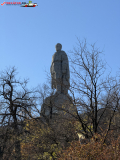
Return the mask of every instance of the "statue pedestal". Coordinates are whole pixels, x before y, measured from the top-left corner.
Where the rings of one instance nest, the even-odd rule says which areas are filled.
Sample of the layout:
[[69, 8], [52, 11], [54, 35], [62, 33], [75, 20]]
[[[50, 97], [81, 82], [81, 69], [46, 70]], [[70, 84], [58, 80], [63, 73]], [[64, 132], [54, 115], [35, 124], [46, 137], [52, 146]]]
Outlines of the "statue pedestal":
[[56, 118], [60, 116], [62, 118], [71, 118], [74, 116], [71, 116], [76, 114], [76, 108], [73, 104], [73, 101], [71, 96], [68, 95], [70, 94], [64, 95], [66, 94], [60, 94], [56, 93], [55, 95], [50, 96], [45, 99], [44, 103], [41, 108], [41, 116], [45, 117], [43, 116], [45, 116], [49, 118], [52, 118], [56, 117]]

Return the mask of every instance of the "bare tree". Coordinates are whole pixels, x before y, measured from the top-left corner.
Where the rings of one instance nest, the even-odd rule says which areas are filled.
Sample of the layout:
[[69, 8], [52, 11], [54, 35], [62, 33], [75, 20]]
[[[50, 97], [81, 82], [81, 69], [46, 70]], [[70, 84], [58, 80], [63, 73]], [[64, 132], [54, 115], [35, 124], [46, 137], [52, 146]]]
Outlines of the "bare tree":
[[[22, 83], [20, 80], [16, 80], [15, 75], [16, 75], [16, 71], [15, 67], [11, 67], [13, 68], [8, 69], [4, 72], [1, 73], [0, 82], [0, 106], [2, 107], [1, 114], [0, 112], [1, 119], [0, 124], [6, 128], [10, 128], [9, 129], [12, 133], [10, 134], [14, 135], [15, 138], [14, 143], [15, 153], [15, 157], [13, 158], [17, 158], [19, 160], [21, 159], [20, 145], [20, 141], [18, 137], [22, 134], [23, 130], [22, 130], [24, 119], [31, 118], [32, 118], [31, 111], [32, 107], [34, 107], [34, 97], [32, 96], [33, 92], [34, 91], [28, 91], [27, 87], [26, 87], [28, 80], [24, 80]], [[5, 134], [1, 135], [2, 139], [4, 136], [3, 146], [1, 146], [2, 153], [3, 153], [9, 140], [10, 136], [8, 136], [8, 132], [4, 133]], [[7, 136], [6, 138], [4, 137]]]
[[[93, 134], [98, 132], [99, 124], [99, 123], [109, 105], [110, 108], [110, 104], [111, 102], [110, 100], [107, 96], [106, 102], [105, 100], [103, 105], [101, 97], [105, 94], [105, 86], [108, 84], [108, 88], [108, 92], [109, 91], [117, 85], [113, 83], [109, 84], [108, 83], [104, 77], [105, 69], [106, 69], [105, 64], [101, 58], [100, 59], [100, 54], [101, 56], [103, 52], [98, 50], [100, 49], [95, 47], [95, 44], [88, 46], [86, 40], [82, 43], [78, 38], [78, 47], [74, 48], [74, 50], [70, 52], [74, 54], [68, 58], [70, 58], [72, 71], [71, 72], [73, 77], [70, 90], [73, 95], [74, 103], [77, 107], [78, 112], [77, 115], [77, 119], [80, 123], [81, 124], [81, 128], [80, 132], [87, 138], [93, 136]], [[111, 117], [109, 120], [109, 124], [111, 125]], [[76, 99], [74, 93], [77, 93], [77, 97]], [[117, 109], [113, 110], [116, 111], [116, 110]]]
[[105, 142], [107, 138], [109, 131], [113, 130], [114, 132], [113, 136], [117, 138], [118, 134], [119, 133], [116, 133], [120, 131], [120, 126], [118, 122], [120, 121], [120, 115], [119, 111], [120, 105], [120, 87], [119, 83], [117, 79], [113, 77], [108, 77], [107, 79], [107, 83], [104, 84], [104, 94], [101, 99], [101, 102], [104, 107], [105, 103], [107, 107], [105, 108], [104, 113], [105, 113], [102, 118], [102, 124], [105, 129], [105, 124], [104, 126], [103, 121], [106, 122], [107, 126], [106, 129], [107, 127], [106, 137], [105, 135], [104, 142]]

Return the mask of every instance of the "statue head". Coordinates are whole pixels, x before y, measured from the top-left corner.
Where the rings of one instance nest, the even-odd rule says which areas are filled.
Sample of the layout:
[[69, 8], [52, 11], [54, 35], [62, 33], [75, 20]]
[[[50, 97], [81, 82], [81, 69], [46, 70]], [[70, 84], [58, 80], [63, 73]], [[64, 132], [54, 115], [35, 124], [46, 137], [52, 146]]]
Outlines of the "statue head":
[[59, 43], [57, 43], [55, 47], [56, 49], [56, 51], [58, 51], [62, 49], [62, 45]]

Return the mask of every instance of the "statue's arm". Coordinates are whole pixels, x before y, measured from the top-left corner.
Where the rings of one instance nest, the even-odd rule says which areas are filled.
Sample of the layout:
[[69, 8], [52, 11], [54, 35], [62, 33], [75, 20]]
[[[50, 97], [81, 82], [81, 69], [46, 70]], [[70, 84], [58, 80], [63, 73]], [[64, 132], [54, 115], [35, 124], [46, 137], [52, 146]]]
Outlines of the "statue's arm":
[[53, 60], [53, 56], [52, 59], [50, 70], [51, 74], [53, 74], [53, 62], [54, 64]]
[[52, 75], [52, 64], [51, 62], [50, 72]]

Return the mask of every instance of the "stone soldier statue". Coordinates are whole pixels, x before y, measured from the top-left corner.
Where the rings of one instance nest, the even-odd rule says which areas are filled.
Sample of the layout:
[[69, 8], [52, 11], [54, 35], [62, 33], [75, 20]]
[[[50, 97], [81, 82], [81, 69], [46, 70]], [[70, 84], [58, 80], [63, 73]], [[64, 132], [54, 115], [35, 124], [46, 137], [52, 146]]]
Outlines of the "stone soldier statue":
[[55, 47], [56, 49], [56, 51], [52, 57], [52, 61], [50, 69], [52, 80], [52, 89], [55, 88], [57, 92], [57, 93], [61, 94], [59, 93], [67, 94], [68, 92], [68, 90], [70, 86], [69, 78], [70, 80], [69, 64], [67, 54], [63, 51], [61, 51], [62, 47], [63, 46], [59, 43], [57, 43]]

